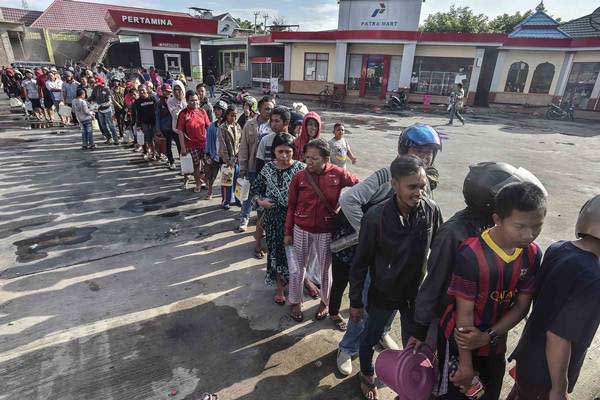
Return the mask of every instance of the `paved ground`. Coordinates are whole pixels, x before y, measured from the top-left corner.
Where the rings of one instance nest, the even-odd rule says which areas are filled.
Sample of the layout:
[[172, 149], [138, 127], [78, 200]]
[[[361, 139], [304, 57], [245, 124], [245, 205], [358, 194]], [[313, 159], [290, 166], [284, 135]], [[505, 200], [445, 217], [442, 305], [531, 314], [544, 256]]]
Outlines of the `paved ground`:
[[[335, 352], [340, 336], [327, 321], [292, 324], [285, 309], [271, 302], [272, 290], [264, 286], [264, 263], [252, 258], [252, 233], [234, 234], [236, 211], [221, 211], [217, 201], [200, 201], [197, 194], [181, 190], [181, 179], [162, 165], [143, 162], [140, 156], [120, 147], [102, 145], [94, 153], [79, 151], [79, 135], [74, 129], [17, 130], [7, 114], [0, 110], [0, 377], [0, 399], [192, 399], [203, 391], [217, 392], [222, 399], [358, 399], [356, 378], [342, 378], [335, 369]], [[354, 112], [323, 112], [327, 139], [335, 121], [342, 120], [360, 162], [351, 169], [362, 177], [392, 161], [400, 128], [417, 121], [437, 125], [444, 136], [444, 148], [437, 161], [442, 180], [435, 197], [447, 217], [463, 206], [461, 188], [468, 164], [486, 160], [503, 160], [532, 170], [545, 183], [550, 195], [549, 215], [539, 243], [544, 247], [556, 239], [571, 238], [576, 214], [585, 200], [600, 192], [600, 126], [470, 115], [467, 127], [446, 127], [444, 117], [424, 114], [399, 116]], [[588, 400], [600, 395], [600, 335], [596, 336], [573, 399]], [[316, 311], [317, 301], [307, 303], [309, 317]], [[521, 331], [515, 329], [511, 344]], [[386, 390], [383, 399], [393, 398]]]

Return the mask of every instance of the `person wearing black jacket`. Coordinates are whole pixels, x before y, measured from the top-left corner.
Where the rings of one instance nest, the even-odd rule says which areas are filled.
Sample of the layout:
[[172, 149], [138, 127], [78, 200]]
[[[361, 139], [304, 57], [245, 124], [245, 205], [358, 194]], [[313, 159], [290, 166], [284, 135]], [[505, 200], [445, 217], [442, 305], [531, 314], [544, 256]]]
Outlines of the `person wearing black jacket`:
[[[446, 293], [452, 276], [454, 260], [461, 243], [470, 237], [479, 235], [486, 229], [494, 225], [492, 218], [494, 197], [502, 187], [511, 182], [531, 182], [543, 187], [537, 178], [524, 168], [516, 168], [508, 163], [490, 162], [483, 162], [471, 166], [463, 184], [463, 194], [467, 207], [457, 212], [439, 228], [432, 243], [427, 265], [427, 274], [417, 294], [415, 304], [415, 325], [407, 346], [419, 346], [427, 339], [429, 326], [437, 327], [437, 320], [451, 300]], [[436, 334], [434, 330], [430, 334], [430, 339], [435, 343]]]
[[145, 86], [140, 85], [139, 90], [140, 97], [134, 102], [133, 108], [135, 109], [136, 121], [136, 125], [144, 134], [144, 143], [143, 147], [144, 151], [144, 160], [150, 160], [154, 159], [158, 161], [158, 157], [155, 153], [154, 140], [155, 131], [157, 128], [157, 119], [156, 114], [158, 103], [152, 96], [149, 95], [148, 90]]
[[377, 398], [377, 388], [374, 381], [373, 348], [380, 340], [387, 322], [396, 310], [400, 310], [403, 344], [406, 345], [413, 329], [414, 300], [425, 269], [427, 253], [433, 238], [442, 221], [442, 216], [438, 206], [431, 200], [426, 198], [427, 178], [424, 162], [415, 156], [402, 156], [393, 161], [390, 167], [392, 179], [391, 184], [395, 194], [392, 198], [369, 209], [362, 221], [356, 253], [350, 273], [350, 317], [355, 322], [361, 321], [363, 310], [363, 289], [368, 273], [371, 280], [368, 295], [367, 311], [369, 315], [361, 341], [359, 350], [361, 371], [359, 375], [363, 396]]

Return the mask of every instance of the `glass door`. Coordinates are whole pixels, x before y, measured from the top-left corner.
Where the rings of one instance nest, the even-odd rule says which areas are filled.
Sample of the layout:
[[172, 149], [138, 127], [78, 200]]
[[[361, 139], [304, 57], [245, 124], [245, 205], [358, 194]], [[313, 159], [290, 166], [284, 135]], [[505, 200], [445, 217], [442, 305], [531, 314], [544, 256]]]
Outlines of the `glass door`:
[[384, 57], [376, 55], [368, 55], [365, 82], [365, 95], [375, 97], [380, 95], [383, 83], [384, 71]]

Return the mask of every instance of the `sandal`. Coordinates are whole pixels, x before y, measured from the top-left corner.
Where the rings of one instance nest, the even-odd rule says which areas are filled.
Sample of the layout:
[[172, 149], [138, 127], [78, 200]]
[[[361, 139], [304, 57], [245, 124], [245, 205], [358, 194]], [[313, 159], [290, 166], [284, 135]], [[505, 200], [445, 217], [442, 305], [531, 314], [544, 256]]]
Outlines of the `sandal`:
[[[362, 373], [363, 372], [360, 372], [356, 375], [358, 376], [361, 387], [361, 392], [365, 400], [378, 400], [378, 395], [377, 386], [375, 382], [371, 383]], [[365, 392], [362, 387], [366, 387], [368, 390]], [[369, 394], [372, 394], [372, 397], [369, 397]]]
[[273, 298], [274, 302], [278, 305], [283, 306], [285, 305], [285, 296], [283, 295], [279, 296], [276, 294]]
[[[321, 309], [317, 312], [315, 316], [315, 320], [319, 321], [323, 320], [329, 315], [328, 308], [326, 307], [322, 309]], [[321, 308], [321, 307], [322, 306], [318, 307]]]
[[303, 322], [304, 317], [302, 312], [301, 309], [298, 313], [294, 313], [294, 311], [291, 311], [289, 315], [290, 315], [290, 319], [291, 318], [298, 323]]
[[254, 252], [254, 257], [258, 259], [263, 259], [265, 256], [265, 254], [263, 250], [261, 249], [255, 249]]
[[331, 320], [334, 324], [336, 329], [337, 329], [342, 332], [345, 332], [347, 329], [347, 323], [339, 314], [337, 315], [330, 315]]
[[218, 396], [216, 394], [212, 393], [203, 393], [196, 399], [201, 400], [218, 400]]

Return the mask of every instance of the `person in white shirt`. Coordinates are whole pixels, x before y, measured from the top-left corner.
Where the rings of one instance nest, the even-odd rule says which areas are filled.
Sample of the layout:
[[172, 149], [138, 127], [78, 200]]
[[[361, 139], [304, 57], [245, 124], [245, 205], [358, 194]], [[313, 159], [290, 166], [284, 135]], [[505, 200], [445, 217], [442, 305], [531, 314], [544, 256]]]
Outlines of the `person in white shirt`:
[[[54, 110], [58, 111], [61, 104], [63, 100], [63, 94], [62, 90], [63, 82], [60, 77], [55, 68], [52, 68], [48, 79], [46, 83], [46, 87], [52, 96]], [[64, 117], [59, 114], [60, 119], [63, 124], [65, 123]], [[54, 116], [52, 114], [52, 120], [54, 120]]]
[[32, 108], [34, 115], [38, 120], [42, 121], [44, 118], [38, 90], [37, 82], [35, 78], [33, 78], [33, 74], [31, 70], [26, 70], [25, 73], [26, 79], [22, 81], [21, 85], [25, 90], [26, 97], [29, 102], [31, 102]]

